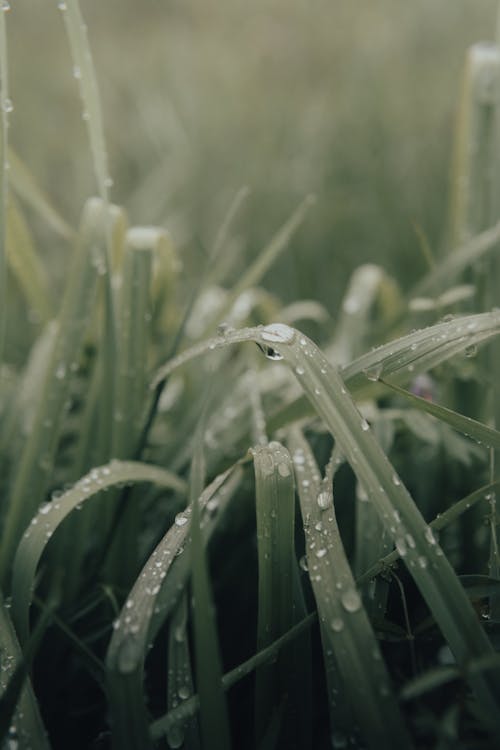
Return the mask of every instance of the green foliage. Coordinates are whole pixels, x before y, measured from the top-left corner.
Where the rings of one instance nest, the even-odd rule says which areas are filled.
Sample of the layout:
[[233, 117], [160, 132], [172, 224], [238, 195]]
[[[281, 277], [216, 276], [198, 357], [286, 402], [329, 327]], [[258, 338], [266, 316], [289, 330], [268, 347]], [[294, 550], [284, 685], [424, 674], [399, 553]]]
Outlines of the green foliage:
[[[399, 184], [388, 148], [385, 189], [365, 204], [370, 178], [349, 201], [341, 194], [332, 226], [322, 203], [333, 196], [325, 157], [335, 140], [322, 116], [296, 128], [299, 141], [306, 132], [316, 178], [307, 178], [304, 156], [297, 157], [297, 184], [280, 195], [284, 172], [273, 173], [257, 197], [244, 186], [233, 194], [219, 223], [200, 205], [212, 197], [207, 181], [225, 174], [204, 154], [192, 198], [161, 196], [179, 185], [178, 151], [152, 163], [140, 153], [119, 101], [109, 135], [112, 159], [108, 159], [104, 125], [109, 93], [101, 100], [87, 31], [77, 0], [59, 5], [82, 102], [89, 150], [59, 136], [74, 162], [91, 161], [96, 190], [81, 181], [68, 196], [49, 184], [50, 198], [34, 175], [45, 171], [21, 138], [26, 126], [11, 119], [6, 47], [12, 14], [0, 13], [0, 743], [5, 749], [110, 746], [120, 750], [241, 748], [495, 748], [500, 736], [498, 491], [498, 342], [500, 315], [495, 297], [498, 247], [498, 162], [498, 54], [496, 46], [472, 48], [458, 128], [450, 234], [442, 203], [415, 183], [410, 194], [437, 203], [440, 211], [423, 210], [448, 238], [447, 254], [435, 256], [436, 228], [416, 230], [429, 270], [405, 252], [386, 269], [378, 252], [384, 235], [377, 208]], [[275, 11], [285, 25], [266, 31], [300, 89], [302, 51], [290, 55], [290, 36], [297, 23], [299, 48], [311, 33], [311, 70], [320, 71], [330, 38], [328, 2], [313, 11], [300, 3], [276, 0]], [[202, 123], [183, 116], [184, 91], [168, 125], [137, 85], [141, 116], [161, 148], [167, 131], [169, 146], [210, 141], [228, 111], [208, 106]], [[336, 324], [330, 325], [331, 299], [345, 286], [346, 272], [330, 251], [330, 233], [353, 240], [347, 215], [354, 211], [362, 237], [373, 237], [372, 257], [354, 253]], [[195, 0], [142, 12], [150, 24], [163, 11], [181, 29], [183, 13], [195, 13]], [[270, 141], [277, 166], [297, 142], [274, 124]], [[126, 210], [110, 202], [109, 162], [115, 159]], [[227, 4], [227, 17], [205, 17], [212, 46], [237, 11]], [[383, 94], [384, 80], [365, 98], [372, 120], [366, 143], [376, 143], [378, 128], [369, 99]], [[272, 117], [293, 112], [281, 86]], [[345, 121], [342, 154], [359, 142]], [[257, 0], [255, 25], [261, 31], [269, 9]], [[387, 132], [400, 132], [406, 119], [388, 114]], [[112, 77], [126, 55], [106, 53]], [[318, 257], [300, 251], [304, 237], [321, 248]], [[74, 215], [87, 194], [78, 228], [61, 214]], [[229, 67], [214, 47], [214, 67], [220, 74]], [[294, 289], [299, 299], [282, 303], [279, 292]], [[124, 137], [134, 154], [117, 158]], [[391, 229], [396, 235], [402, 219], [393, 210]], [[146, 223], [129, 227], [129, 213]], [[250, 257], [246, 243], [263, 248]], [[51, 248], [65, 249], [64, 264]], [[138, 12], [124, 3], [124, 18]], [[338, 8], [338, 21], [354, 12]]]

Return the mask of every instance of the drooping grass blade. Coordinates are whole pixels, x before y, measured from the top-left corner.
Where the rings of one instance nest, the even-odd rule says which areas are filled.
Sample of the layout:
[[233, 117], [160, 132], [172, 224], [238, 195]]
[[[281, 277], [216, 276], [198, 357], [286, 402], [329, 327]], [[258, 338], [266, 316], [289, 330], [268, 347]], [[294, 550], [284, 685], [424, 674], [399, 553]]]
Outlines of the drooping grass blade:
[[[391, 748], [412, 747], [404, 724], [378, 644], [365, 611], [345, 554], [335, 516], [332, 488], [321, 483], [319, 470], [309, 447], [298, 428], [291, 431], [289, 441], [299, 478], [298, 489], [306, 539], [306, 549], [309, 575], [318, 608], [329, 691], [328, 699], [332, 723], [331, 731], [337, 742], [349, 740], [343, 732], [353, 732], [346, 721], [351, 713], [356, 717], [361, 732], [366, 743], [375, 750], [381, 747]], [[339, 699], [336, 692], [340, 687], [341, 691]]]
[[52, 502], [43, 504], [32, 519], [19, 544], [13, 567], [13, 589], [16, 594], [13, 601], [13, 617], [21, 642], [25, 641], [29, 631], [29, 609], [34, 588], [36, 571], [41, 556], [53, 533], [64, 519], [76, 508], [101, 491], [124, 483], [145, 482], [154, 482], [162, 486], [184, 492], [186, 487], [178, 477], [161, 468], [137, 462], [128, 462], [112, 461], [110, 464], [94, 469], [80, 480], [69, 490]]
[[[428, 526], [379, 445], [370, 432], [369, 424], [360, 415], [348, 392], [343, 379], [309, 339], [293, 329], [277, 324], [259, 329], [245, 329], [227, 337], [225, 344], [254, 340], [266, 348], [271, 359], [283, 358], [297, 377], [309, 400], [331, 431], [358, 478], [371, 491], [372, 501], [394, 542], [403, 553], [404, 561], [433, 614], [459, 663], [491, 653], [492, 648], [453, 570]], [[404, 370], [419, 357], [427, 364], [445, 358], [470, 343], [485, 340], [498, 333], [500, 320], [499, 313], [487, 313], [432, 327], [442, 331], [439, 337], [433, 329], [414, 334], [412, 343], [417, 345], [418, 353], [410, 347], [406, 336], [403, 347], [398, 341], [385, 347], [386, 357], [381, 359], [381, 350], [362, 358], [366, 365], [377, 364], [376, 380], [388, 364], [392, 371]], [[486, 709], [493, 726], [500, 723], [498, 709], [500, 690], [500, 676], [493, 673], [473, 675], [471, 680], [476, 696]], [[183, 354], [162, 370], [161, 374], [208, 350], [211, 345], [218, 346], [215, 339]], [[361, 366], [358, 359], [356, 369]]]

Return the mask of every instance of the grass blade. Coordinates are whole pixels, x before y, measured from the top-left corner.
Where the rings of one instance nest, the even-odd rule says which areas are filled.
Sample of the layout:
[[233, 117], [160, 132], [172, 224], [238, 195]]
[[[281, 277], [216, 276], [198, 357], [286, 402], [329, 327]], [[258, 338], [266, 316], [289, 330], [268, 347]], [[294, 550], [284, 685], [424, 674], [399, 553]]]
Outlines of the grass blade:
[[97, 493], [120, 484], [139, 482], [154, 482], [162, 486], [181, 492], [185, 491], [185, 485], [178, 477], [161, 468], [137, 462], [128, 462], [112, 461], [110, 464], [94, 469], [69, 490], [54, 501], [42, 505], [23, 536], [17, 551], [13, 568], [13, 589], [16, 593], [13, 603], [13, 617], [17, 631], [22, 642], [26, 640], [29, 630], [29, 610], [35, 583], [35, 575], [40, 558], [51, 536], [65, 518], [75, 509]]
[[[0, 593], [0, 744], [4, 738], [4, 730], [8, 732], [5, 747], [30, 747], [34, 750], [49, 750], [50, 747], [31, 685], [25, 673], [46, 623], [41, 620], [27, 649], [22, 653], [7, 609]], [[13, 712], [13, 723], [9, 722]]]
[[[129, 594], [120, 614], [114, 624], [114, 631], [107, 653], [108, 689], [111, 704], [113, 736], [116, 747], [121, 749], [148, 747], [148, 725], [143, 688], [143, 670], [148, 644], [153, 642], [160, 627], [176, 606], [182, 596], [191, 567], [189, 536], [192, 516], [192, 505], [177, 515], [175, 521], [150, 556]], [[206, 509], [209, 502], [214, 501], [222, 489], [226, 490], [221, 506], [230, 498], [241, 477], [240, 469], [232, 467], [218, 477], [202, 492], [199, 501], [202, 510]], [[175, 727], [170, 729], [173, 735], [179, 734], [181, 728]], [[213, 523], [207, 523], [206, 529], [210, 532]], [[232, 484], [234, 477], [237, 484]]]
[[231, 743], [230, 729], [226, 701], [222, 684], [222, 669], [216, 625], [216, 621], [204, 545], [201, 530], [200, 509], [198, 499], [203, 489], [205, 472], [203, 452], [203, 443], [205, 418], [202, 417], [195, 445], [191, 469], [190, 488], [192, 515], [192, 579], [194, 622], [194, 640], [196, 663], [196, 681], [200, 704], [200, 725], [202, 745], [205, 749], [216, 747], [222, 750], [229, 750]]
[[[277, 324], [258, 329], [244, 329], [226, 337], [224, 344], [253, 340], [267, 348], [268, 356], [274, 360], [282, 358], [296, 375], [306, 395], [331, 432], [362, 484], [370, 489], [372, 501], [394, 542], [404, 553], [404, 561], [428, 605], [459, 664], [492, 653], [492, 648], [457, 577], [409, 494], [370, 431], [368, 423], [362, 418], [347, 391], [343, 379], [309, 339], [288, 326]], [[438, 350], [446, 349], [447, 356], [474, 340], [485, 340], [498, 333], [500, 318], [499, 313], [487, 313], [444, 324], [443, 338], [436, 340], [434, 331], [430, 336], [428, 331], [417, 332], [417, 343], [423, 350], [416, 354], [408, 345], [408, 336], [403, 344], [387, 345], [386, 355], [391, 371], [396, 372], [418, 357], [428, 363], [443, 355]], [[471, 683], [478, 699], [486, 709], [493, 725], [500, 729], [499, 713], [500, 677], [495, 673], [471, 675]], [[183, 353], [160, 372], [177, 366], [217, 345], [216, 339]], [[366, 364], [377, 363], [377, 379], [387, 365], [379, 350], [362, 358]]]
[[[317, 616], [315, 611], [295, 625], [286, 633], [264, 649], [258, 652], [247, 660], [224, 675], [222, 679], [223, 686], [226, 691], [250, 674], [260, 666], [275, 660], [282, 648], [288, 645], [307, 631], [316, 622]], [[177, 724], [185, 721], [199, 710], [199, 702], [198, 695], [194, 695], [167, 714], [154, 721], [151, 726], [151, 734], [154, 739], [159, 739], [163, 734], [168, 733], [171, 728]]]
[[8, 263], [13, 274], [16, 278], [24, 294], [28, 305], [41, 323], [46, 323], [52, 316], [51, 305], [49, 301], [48, 282], [44, 268], [35, 250], [31, 234], [22, 214], [14, 199], [10, 196], [7, 214], [7, 238], [6, 243]]
[[[294, 482], [291, 459], [287, 450], [279, 443], [273, 442], [266, 446], [260, 446], [252, 449], [255, 469], [258, 560], [258, 604], [257, 649], [261, 650], [291, 627], [294, 623], [293, 596], [293, 578], [296, 561], [294, 545], [294, 523], [295, 507]], [[257, 744], [263, 739], [274, 715], [279, 711], [283, 697], [291, 690], [290, 678], [294, 675], [289, 653], [287, 658], [284, 654], [277, 665], [267, 666], [257, 670], [255, 692], [255, 731]]]
[[0, 17], [0, 139], [0, 300], [2, 300], [2, 307], [0, 311], [0, 366], [3, 362], [6, 325], [6, 309], [5, 303], [7, 264], [6, 253], [6, 230], [8, 183], [7, 157], [8, 139], [8, 114], [12, 108], [12, 104], [9, 98], [8, 83], [7, 42], [5, 14], [1, 12]]
[[101, 201], [93, 199], [87, 202], [83, 212], [78, 244], [58, 319], [58, 326], [49, 366], [45, 373], [33, 425], [24, 445], [14, 477], [5, 519], [3, 543], [0, 552], [0, 580], [5, 584], [15, 548], [23, 529], [44, 497], [56, 450], [68, 395], [70, 377], [78, 366], [78, 358], [95, 297], [99, 256], [103, 240], [103, 212]]
[[[320, 483], [320, 474], [312, 453], [298, 428], [291, 430], [289, 441], [296, 469], [301, 473], [298, 488], [306, 538], [306, 547], [309, 573], [318, 609], [328, 678], [329, 652], [333, 653], [341, 678], [342, 690], [347, 693], [348, 707], [356, 717], [365, 740], [372, 749], [411, 747], [411, 743], [398, 707], [378, 644], [365, 611], [344, 551], [335, 517], [332, 489]], [[329, 700], [333, 722], [336, 717], [337, 696], [332, 689], [336, 682], [330, 681]], [[340, 744], [342, 734], [335, 722], [331, 728]], [[352, 727], [341, 725], [344, 730], [352, 733]], [[343, 735], [343, 739], [347, 745], [348, 737]]]
[[391, 383], [385, 381], [381, 379], [380, 382], [387, 386], [396, 393], [412, 403], [416, 409], [423, 411], [444, 422], [445, 422], [458, 431], [484, 445], [498, 449], [500, 448], [500, 432], [474, 419], [462, 415], [452, 410], [416, 395]]

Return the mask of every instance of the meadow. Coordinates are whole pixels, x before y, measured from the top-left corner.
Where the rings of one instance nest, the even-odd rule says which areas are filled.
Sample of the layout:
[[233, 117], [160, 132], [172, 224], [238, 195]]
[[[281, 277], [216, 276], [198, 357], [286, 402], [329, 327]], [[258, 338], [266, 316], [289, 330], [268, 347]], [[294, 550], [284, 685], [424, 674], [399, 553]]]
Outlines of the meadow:
[[0, 10], [0, 745], [3, 750], [184, 748], [188, 750], [355, 749], [489, 750], [498, 747], [500, 731], [500, 553], [498, 548], [500, 431], [500, 221], [500, 47], [496, 45], [498, 3], [294, 0], [98, 2], [10, 0]]

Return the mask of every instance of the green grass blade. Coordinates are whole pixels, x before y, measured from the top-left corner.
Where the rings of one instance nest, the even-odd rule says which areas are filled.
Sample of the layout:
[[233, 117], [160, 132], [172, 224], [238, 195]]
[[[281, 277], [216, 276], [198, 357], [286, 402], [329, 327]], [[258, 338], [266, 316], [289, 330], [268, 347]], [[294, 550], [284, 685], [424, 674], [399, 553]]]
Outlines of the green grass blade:
[[59, 214], [52, 205], [47, 197], [38, 186], [26, 165], [13, 150], [9, 147], [10, 183], [12, 189], [21, 200], [31, 208], [42, 220], [49, 227], [60, 236], [69, 241], [73, 241], [75, 232]]
[[[168, 649], [167, 705], [167, 713], [175, 709], [179, 703], [188, 699], [194, 694], [194, 686], [192, 676], [191, 662], [187, 628], [187, 618], [188, 612], [186, 595], [184, 595], [175, 609], [170, 623]], [[177, 724], [167, 732], [167, 742], [171, 748], [179, 747], [183, 743], [191, 750], [195, 750], [200, 747], [199, 740], [199, 730], [197, 721], [192, 719], [182, 724]]]
[[[253, 672], [260, 666], [275, 660], [282, 648], [289, 645], [300, 636], [307, 632], [317, 619], [315, 611], [295, 625], [287, 632], [267, 647], [257, 653], [224, 675], [222, 681], [223, 686], [226, 691]], [[194, 695], [167, 714], [154, 721], [151, 725], [151, 734], [154, 739], [159, 738], [177, 724], [181, 724], [196, 713], [199, 709], [199, 702], [198, 695]]]
[[100, 197], [107, 205], [109, 188], [111, 183], [108, 170], [107, 156], [97, 80], [91, 52], [87, 36], [87, 28], [80, 11], [78, 0], [68, 0], [58, 4], [63, 17], [70, 45], [73, 61], [73, 72], [80, 85], [80, 91], [84, 109], [82, 115], [87, 126], [94, 168]]
[[79, 240], [57, 323], [58, 327], [48, 369], [43, 375], [43, 381], [32, 428], [25, 442], [13, 480], [5, 519], [3, 543], [0, 552], [0, 580], [5, 584], [15, 548], [23, 529], [44, 497], [53, 463], [68, 397], [70, 377], [77, 368], [80, 351], [95, 297], [99, 256], [103, 241], [103, 212], [101, 201], [93, 199], [87, 202], [83, 212]]
[[[273, 442], [266, 446], [252, 448], [255, 470], [257, 530], [258, 572], [258, 600], [257, 649], [261, 650], [291, 627], [294, 623], [293, 598], [293, 578], [296, 561], [294, 545], [294, 527], [295, 503], [293, 469], [289, 453], [280, 443]], [[257, 670], [255, 690], [255, 732], [257, 744], [262, 740], [274, 715], [279, 709], [284, 695], [291, 690], [292, 671], [289, 654], [287, 659], [282, 657], [277, 666], [267, 666]]]
[[[358, 478], [370, 493], [372, 501], [429, 607], [459, 664], [492, 653], [492, 647], [479, 622], [455, 573], [410, 496], [351, 399], [340, 376], [311, 341], [293, 329], [269, 327], [262, 329], [261, 336], [264, 341], [274, 338], [273, 348], [279, 352], [297, 375], [306, 394], [331, 431]], [[500, 675], [493, 673], [471, 677], [471, 684], [478, 699], [488, 710], [492, 725], [497, 723], [500, 688]]]
[[[452, 505], [452, 506], [432, 520], [429, 525], [432, 530], [437, 533], [460, 518], [460, 516], [478, 503], [488, 498], [490, 494], [500, 488], [500, 482], [497, 481], [486, 485], [474, 491]], [[399, 551], [396, 549], [378, 561], [361, 575], [358, 580], [358, 586], [373, 579], [378, 575], [386, 570], [395, 562], [399, 559]]]
[[[319, 470], [309, 447], [298, 428], [290, 432], [289, 443], [299, 475], [298, 489], [306, 537], [306, 548], [309, 574], [318, 609], [328, 679], [329, 653], [333, 654], [341, 676], [342, 691], [348, 700], [348, 706], [356, 717], [365, 741], [372, 749], [412, 747], [404, 724], [378, 644], [365, 611], [346, 557], [336, 521], [332, 488], [321, 483]], [[329, 702], [335, 705], [337, 697], [332, 688], [335, 682], [330, 681]], [[340, 741], [340, 727], [333, 724], [331, 729]], [[336, 717], [336, 711], [332, 709], [332, 722]], [[348, 731], [353, 729], [343, 725], [342, 730]]]
[[[189, 537], [192, 514], [192, 505], [177, 515], [175, 521], [152, 553], [131, 590], [119, 616], [114, 623], [114, 631], [109, 647], [106, 661], [108, 670], [108, 690], [111, 706], [114, 743], [121, 750], [128, 747], [141, 748], [141, 742], [148, 741], [148, 726], [143, 687], [143, 670], [148, 644], [153, 642], [162, 624], [175, 607], [185, 589], [191, 565]], [[218, 477], [202, 492], [199, 501], [202, 510], [206, 511], [209, 502], [219, 502], [216, 497], [224, 488], [224, 500], [219, 501], [221, 506], [229, 500], [241, 477], [241, 471], [232, 467]], [[179, 734], [181, 727], [173, 727], [172, 734]], [[210, 522], [205, 527], [209, 532], [214, 525]]]
[[382, 383], [387, 386], [396, 393], [412, 403], [415, 408], [425, 412], [450, 425], [450, 426], [481, 444], [498, 449], [500, 448], [500, 432], [474, 419], [462, 415], [454, 411], [423, 398], [415, 395], [408, 391], [388, 382], [381, 380]]
[[466, 268], [472, 267], [495, 250], [500, 240], [500, 223], [496, 223], [493, 227], [482, 232], [453, 250], [438, 263], [435, 268], [423, 277], [408, 293], [409, 298], [420, 297], [426, 294], [433, 294], [438, 291], [449, 287]]
[[41, 323], [46, 323], [52, 316], [52, 307], [49, 300], [48, 281], [44, 268], [35, 250], [32, 236], [22, 214], [14, 199], [10, 196], [7, 214], [7, 239], [6, 243], [8, 264], [20, 287], [23, 291], [28, 306], [34, 312]]
[[120, 290], [119, 307], [118, 342], [117, 350], [118, 356], [113, 438], [113, 456], [119, 458], [130, 458], [134, 453], [142, 424], [142, 407], [147, 390], [146, 375], [147, 371], [150, 337], [151, 305], [151, 282], [154, 247], [148, 232], [145, 236], [136, 229], [127, 231], [126, 239], [122, 286]]
[[[309, 339], [287, 326], [277, 324], [258, 329], [245, 329], [226, 336], [225, 344], [253, 340], [266, 348], [271, 359], [283, 358], [296, 375], [308, 399], [331, 431], [358, 478], [371, 494], [372, 501], [395, 544], [404, 551], [404, 561], [440, 627], [458, 663], [464, 663], [470, 658], [492, 653], [492, 648], [458, 579], [429, 528], [377, 442], [371, 434], [368, 423], [362, 418], [348, 393], [343, 379]], [[407, 336], [403, 347], [397, 343], [386, 348], [386, 356], [392, 371], [407, 370], [410, 355], [433, 361], [439, 356], [438, 350], [447, 348], [447, 355], [467, 345], [472, 337], [475, 343], [485, 340], [498, 333], [500, 318], [499, 313], [487, 313], [444, 324], [443, 338], [438, 339], [427, 331], [417, 332], [417, 344], [424, 348], [424, 353], [412, 350]], [[500, 677], [493, 673], [470, 677], [476, 696], [485, 707], [492, 723], [497, 724]], [[168, 365], [168, 370], [218, 345], [216, 340], [211, 340], [184, 353]], [[377, 364], [376, 379], [381, 376], [386, 364], [380, 350], [363, 358], [365, 364]]]
[[[29, 646], [23, 656], [8, 611], [0, 593], [0, 744], [3, 740], [3, 732], [7, 728], [8, 732], [5, 747], [33, 748], [33, 750], [49, 750], [50, 747], [40, 715], [38, 706], [29, 680], [23, 673], [23, 663], [28, 662], [32, 657], [32, 650], [36, 648], [39, 637], [45, 626], [44, 622], [40, 623]], [[8, 703], [17, 697], [12, 724], [8, 721], [12, 715], [12, 707]], [[16, 680], [17, 684], [13, 683], [12, 679]]]
[[0, 141], [0, 298], [2, 306], [0, 310], [0, 366], [3, 362], [6, 325], [6, 317], [7, 313], [5, 303], [6, 286], [7, 282], [6, 233], [8, 176], [7, 163], [8, 157], [7, 153], [8, 143], [8, 117], [12, 104], [9, 98], [8, 83], [7, 41], [5, 15], [3, 12], [0, 18]]
[[194, 644], [196, 663], [196, 681], [200, 704], [200, 726], [202, 745], [205, 749], [216, 747], [222, 750], [229, 750], [231, 743], [230, 729], [226, 701], [222, 684], [222, 668], [217, 631], [215, 613], [202, 534], [199, 501], [203, 486], [205, 472], [203, 450], [203, 442], [205, 419], [202, 418], [195, 443], [190, 480], [190, 493], [192, 513], [192, 575]]
[[25, 641], [29, 631], [29, 610], [34, 588], [36, 571], [41, 556], [53, 533], [68, 514], [97, 493], [120, 484], [140, 482], [153, 482], [182, 493], [185, 489], [184, 483], [176, 476], [161, 468], [137, 462], [128, 462], [112, 461], [110, 464], [94, 469], [75, 484], [73, 488], [51, 502], [42, 505], [24, 534], [17, 550], [13, 570], [13, 589], [16, 593], [13, 603], [13, 617], [21, 642]]

